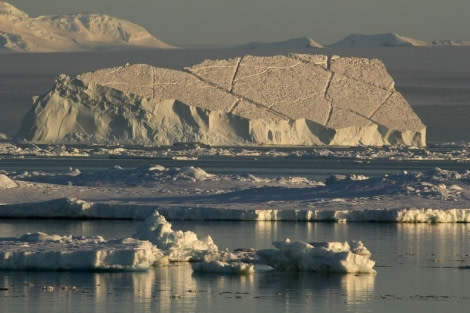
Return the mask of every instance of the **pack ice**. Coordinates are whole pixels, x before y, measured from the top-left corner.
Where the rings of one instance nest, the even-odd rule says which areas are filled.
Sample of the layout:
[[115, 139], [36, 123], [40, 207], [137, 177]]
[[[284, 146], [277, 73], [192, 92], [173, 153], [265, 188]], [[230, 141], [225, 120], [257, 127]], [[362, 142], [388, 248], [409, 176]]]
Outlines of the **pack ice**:
[[88, 237], [81, 237], [50, 235], [40, 232], [26, 234], [18, 238], [0, 238], [0, 270], [68, 270], [115, 271], [144, 271], [153, 266], [164, 265], [170, 262], [180, 262], [191, 261], [194, 272], [205, 272], [244, 275], [254, 273], [254, 263], [262, 262], [278, 270], [301, 271], [319, 271], [349, 273], [375, 273], [373, 261], [369, 260], [370, 252], [360, 242], [342, 243], [315, 243], [318, 248], [304, 242], [295, 242], [292, 246], [290, 240], [285, 241], [284, 246], [288, 246], [287, 253], [278, 241], [273, 244], [281, 250], [273, 252], [269, 249], [238, 254], [227, 251], [220, 251], [209, 236], [199, 239], [197, 235], [190, 231], [173, 230], [171, 224], [155, 210], [131, 239], [105, 240], [102, 236]]
[[79, 75], [73, 78], [63, 74], [57, 78], [54, 88], [34, 101], [33, 107], [24, 119], [18, 137], [23, 140], [38, 143], [79, 143], [168, 145], [180, 142], [191, 143], [197, 142], [212, 145], [368, 145], [378, 146], [400, 144], [425, 147], [426, 128], [401, 94], [394, 89], [394, 82], [382, 62], [376, 59], [299, 54], [264, 57], [247, 55], [227, 60], [208, 60], [180, 71], [139, 64], [103, 69]]

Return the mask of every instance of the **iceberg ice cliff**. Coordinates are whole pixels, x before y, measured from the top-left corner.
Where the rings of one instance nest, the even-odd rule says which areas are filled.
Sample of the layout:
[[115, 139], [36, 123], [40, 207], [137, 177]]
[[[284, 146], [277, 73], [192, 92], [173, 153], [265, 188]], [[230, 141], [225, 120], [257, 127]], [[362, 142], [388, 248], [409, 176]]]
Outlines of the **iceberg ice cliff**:
[[199, 142], [211, 145], [368, 145], [375, 146], [401, 144], [416, 146], [426, 146], [426, 127], [400, 93], [394, 89], [394, 82], [382, 62], [376, 59], [300, 54], [288, 54], [269, 57], [245, 56], [223, 60], [208, 60], [180, 71], [139, 64], [104, 69], [71, 77], [63, 74], [57, 78], [55, 86], [47, 93], [35, 99], [31, 110], [25, 117], [18, 135], [18, 139], [38, 143], [78, 143], [168, 145], [180, 142], [192, 143]]

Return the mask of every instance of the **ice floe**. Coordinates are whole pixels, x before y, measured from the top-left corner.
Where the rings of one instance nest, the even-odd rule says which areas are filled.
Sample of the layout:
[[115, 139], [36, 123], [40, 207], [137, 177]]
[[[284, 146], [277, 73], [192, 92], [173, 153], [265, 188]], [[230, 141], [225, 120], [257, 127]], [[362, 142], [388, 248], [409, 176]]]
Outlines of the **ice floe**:
[[[194, 232], [188, 231], [184, 232], [180, 230], [176, 231], [172, 230], [172, 225], [161, 215], [156, 211], [145, 220], [145, 226], [138, 230], [134, 237], [141, 240], [147, 240], [163, 251], [163, 255], [168, 262], [201, 261], [209, 260], [218, 258], [218, 249], [210, 236], [200, 239]], [[165, 263], [165, 260], [160, 260], [159, 263]]]
[[55, 145], [15, 144], [11, 142], [0, 142], [0, 156], [13, 157], [100, 157], [153, 158], [196, 160], [200, 157], [220, 156], [233, 157], [282, 157], [294, 159], [313, 159], [317, 158], [354, 159], [359, 161], [378, 160], [389, 160], [400, 161], [411, 160], [415, 161], [438, 160], [446, 160], [460, 162], [470, 161], [470, 151], [467, 144], [446, 143], [438, 144], [430, 144], [425, 148], [410, 147], [401, 145], [377, 147], [369, 146], [351, 148], [325, 147], [311, 147], [307, 148], [297, 147], [290, 148], [262, 147], [213, 147], [202, 144], [184, 144], [171, 146], [151, 147], [153, 148], [130, 146], [77, 146]]
[[254, 265], [240, 262], [233, 262], [231, 263], [219, 261], [210, 261], [208, 262], [204, 262], [194, 263], [191, 265], [194, 272], [199, 273], [205, 273], [228, 274], [233, 274], [242, 275], [253, 274], [255, 271]]
[[80, 238], [69, 236], [50, 235], [43, 233], [38, 232], [26, 234], [19, 238], [0, 238], [0, 270], [51, 270], [122, 271], [143, 271], [152, 266], [156, 260], [156, 248], [149, 242], [130, 238], [107, 241], [101, 236], [89, 238]]
[[309, 243], [301, 241], [292, 241], [286, 238], [286, 240], [272, 242], [277, 249], [264, 249], [257, 252], [262, 262], [267, 264], [278, 270], [285, 271], [302, 271], [325, 272], [354, 273], [375, 273], [373, 267], [376, 263], [369, 258], [370, 252], [363, 246], [362, 242], [343, 242]]
[[[468, 200], [470, 185], [470, 170], [447, 170], [436, 168], [423, 171], [407, 171], [370, 177], [363, 175], [331, 175], [324, 183], [301, 177], [257, 177], [253, 175], [228, 175], [212, 174], [199, 167], [165, 167], [158, 164], [144, 167], [128, 168], [114, 167], [106, 170], [90, 171], [71, 169], [66, 173], [0, 171], [2, 194], [0, 205], [0, 216], [20, 218], [93, 218], [145, 219], [156, 209], [169, 220], [239, 220], [367, 222], [371, 221], [390, 222], [470, 222], [470, 207]], [[57, 199], [50, 195], [61, 195]]]
[[18, 186], [16, 182], [4, 174], [0, 174], [0, 189], [14, 188]]

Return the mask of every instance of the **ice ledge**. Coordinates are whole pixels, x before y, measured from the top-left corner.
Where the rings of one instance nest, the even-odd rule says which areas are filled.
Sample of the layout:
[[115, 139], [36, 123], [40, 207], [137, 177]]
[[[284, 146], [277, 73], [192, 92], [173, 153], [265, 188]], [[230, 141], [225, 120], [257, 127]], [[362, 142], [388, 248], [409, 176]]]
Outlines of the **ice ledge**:
[[[382, 209], [338, 209], [334, 210], [316, 209], [300, 209], [296, 210], [290, 209], [265, 209], [261, 210], [251, 209], [223, 209], [208, 207], [157, 207], [158, 211], [168, 220], [189, 220], [200, 221], [204, 220], [229, 221], [291, 221], [326, 222], [381, 222], [404, 223], [470, 223], [470, 208], [437, 209], [433, 208], [404, 208]], [[68, 218], [145, 219], [156, 210], [156, 205], [118, 204], [91, 202], [73, 198], [63, 198], [43, 202], [8, 204], [0, 204], [0, 217], [5, 218]]]

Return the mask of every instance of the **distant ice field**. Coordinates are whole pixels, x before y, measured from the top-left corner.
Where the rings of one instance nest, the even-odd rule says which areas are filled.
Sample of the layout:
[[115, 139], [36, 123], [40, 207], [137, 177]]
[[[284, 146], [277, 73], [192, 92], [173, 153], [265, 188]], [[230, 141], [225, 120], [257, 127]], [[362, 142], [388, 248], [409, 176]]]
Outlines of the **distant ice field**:
[[468, 146], [438, 145], [422, 149], [404, 147], [368, 148], [242, 148], [193, 146], [170, 148], [103, 147], [23, 146], [5, 144], [0, 146], [2, 153], [0, 176], [1, 197], [0, 216], [20, 218], [59, 218], [144, 219], [156, 210], [170, 220], [228, 220], [369, 222], [442, 223], [470, 222], [470, 176]]

